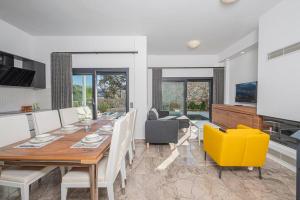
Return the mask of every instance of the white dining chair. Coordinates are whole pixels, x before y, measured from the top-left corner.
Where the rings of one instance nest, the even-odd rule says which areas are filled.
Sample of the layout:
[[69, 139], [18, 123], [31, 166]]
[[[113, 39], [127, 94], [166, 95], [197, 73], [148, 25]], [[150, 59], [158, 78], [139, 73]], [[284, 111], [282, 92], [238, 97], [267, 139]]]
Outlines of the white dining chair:
[[[113, 185], [116, 178], [121, 169], [121, 164], [123, 159], [123, 155], [121, 149], [123, 141], [124, 143], [124, 138], [125, 137], [121, 136], [126, 134], [127, 126], [127, 122], [125, 117], [122, 117], [115, 122], [109, 153], [107, 157], [103, 157], [100, 161], [98, 165], [98, 184], [97, 182], [99, 188], [107, 188], [109, 200], [114, 200], [114, 192]], [[67, 192], [68, 188], [89, 188], [90, 186], [89, 174], [87, 170], [86, 171], [73, 169], [64, 176], [63, 175], [61, 186], [61, 200], [66, 200], [67, 196]]]
[[128, 117], [128, 124], [127, 131], [128, 133], [126, 139], [126, 145], [125, 143], [126, 147], [126, 155], [127, 153], [128, 151], [129, 159], [129, 164], [131, 165], [133, 161], [133, 144], [132, 146], [133, 135], [134, 131], [133, 133], [134, 122], [135, 109], [127, 113]]
[[[1, 172], [0, 179], [0, 185], [4, 186], [20, 188], [21, 192], [21, 200], [29, 200], [29, 186], [33, 183], [38, 180], [52, 171], [55, 167], [50, 166], [48, 167], [11, 167], [3, 168]], [[30, 134], [28, 122], [26, 115], [13, 115], [15, 116], [1, 117], [0, 120], [0, 135], [1, 133], [0, 148], [11, 144], [25, 139], [30, 138]]]
[[35, 112], [32, 114], [33, 118], [35, 133], [37, 135], [45, 133], [61, 128], [61, 123], [59, 115], [58, 110], [48, 110], [50, 111]]
[[72, 124], [80, 121], [77, 113], [77, 108], [75, 107], [71, 107], [73, 108], [68, 108], [60, 109], [59, 112], [61, 120], [62, 126], [64, 126]]

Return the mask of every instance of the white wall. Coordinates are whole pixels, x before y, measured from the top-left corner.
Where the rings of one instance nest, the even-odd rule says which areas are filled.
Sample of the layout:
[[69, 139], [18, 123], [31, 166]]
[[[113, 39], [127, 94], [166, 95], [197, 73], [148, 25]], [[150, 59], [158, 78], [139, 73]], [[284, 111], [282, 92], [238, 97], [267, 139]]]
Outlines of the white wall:
[[[227, 67], [226, 73], [228, 73], [228, 90], [226, 91], [228, 94], [227, 98], [225, 102], [225, 103], [230, 104], [242, 104], [240, 103], [235, 102], [236, 84], [248, 82], [257, 81], [258, 58], [258, 50], [259, 49], [255, 48], [250, 50], [244, 54], [237, 57], [227, 62], [226, 69]], [[254, 105], [252, 104], [246, 104], [249, 105]]]
[[253, 31], [239, 40], [232, 44], [221, 52], [219, 53], [218, 58], [219, 56], [219, 61], [222, 62], [226, 59], [236, 57], [239, 52], [247, 50], [248, 48], [257, 44], [258, 40], [258, 32], [259, 31], [255, 30]]
[[268, 61], [267, 58], [267, 54], [273, 51], [290, 45], [295, 43], [300, 42], [300, 0], [287, 0], [280, 3], [265, 14], [260, 18], [259, 27], [259, 46], [258, 85], [258, 113], [262, 115], [297, 121], [300, 121], [300, 69], [299, 65], [300, 61], [300, 51]]
[[43, 102], [43, 106], [50, 108], [51, 106], [51, 100], [50, 79], [51, 81], [50, 72], [50, 56], [52, 52], [56, 52], [101, 51], [138, 51], [138, 54], [124, 56], [107, 54], [97, 56], [93, 55], [78, 55], [74, 56], [74, 67], [80, 67], [82, 66], [87, 67], [96, 65], [96, 67], [127, 67], [122, 65], [122, 62], [130, 68], [130, 101], [133, 102], [134, 107], [138, 109], [136, 128], [136, 138], [140, 139], [144, 138], [144, 124], [146, 119], [147, 109], [147, 44], [146, 37], [142, 36], [117, 37], [86, 36], [88, 37], [80, 36], [60, 36], [56, 37], [41, 36], [36, 38], [36, 50], [35, 55], [42, 60], [42, 62], [46, 63], [46, 72], [47, 92], [43, 91], [37, 93], [37, 99], [39, 102]]
[[[258, 31], [254, 30], [237, 41], [235, 42], [218, 54], [220, 65], [225, 65], [225, 77], [224, 100], [224, 104], [241, 104], [235, 102], [235, 84], [240, 83], [253, 81], [257, 81], [258, 55], [258, 44], [257, 46], [258, 40]], [[244, 104], [251, 106], [257, 106], [254, 104]], [[241, 52], [246, 52], [246, 54], [241, 55]]]
[[218, 66], [218, 56], [216, 55], [149, 55], [148, 58], [148, 67], [180, 67], [178, 68], [187, 67], [214, 67]]
[[163, 69], [162, 72], [162, 76], [165, 77], [192, 77], [196, 78], [201, 77], [213, 77], [213, 69], [211, 68], [202, 68], [204, 69], [198, 68], [194, 69], [190, 68], [174, 69], [173, 68], [171, 69]]
[[[0, 47], [2, 51], [14, 54], [28, 58], [33, 58], [34, 40], [32, 36], [9, 24], [1, 20], [0, 21]], [[31, 88], [12, 87], [4, 86], [0, 86], [0, 112], [15, 111], [20, 109], [22, 105], [30, 105], [36, 102], [35, 90]]]

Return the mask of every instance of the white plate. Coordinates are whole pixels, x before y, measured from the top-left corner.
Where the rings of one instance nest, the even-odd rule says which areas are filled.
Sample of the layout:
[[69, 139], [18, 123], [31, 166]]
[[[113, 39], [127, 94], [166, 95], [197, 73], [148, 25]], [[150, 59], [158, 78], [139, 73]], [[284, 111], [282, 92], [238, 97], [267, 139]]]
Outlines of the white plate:
[[101, 141], [102, 139], [103, 141], [103, 137], [100, 136], [99, 138], [92, 140], [88, 140], [85, 138], [82, 139], [81, 142], [86, 143], [96, 143]]
[[76, 126], [74, 125], [67, 125], [63, 126], [63, 128], [72, 128]]
[[31, 143], [35, 144], [44, 143], [52, 141], [55, 137], [56, 136], [51, 136], [53, 137], [48, 137], [43, 139], [33, 138], [30, 140], [28, 141]]
[[105, 125], [100, 128], [101, 129], [106, 131], [110, 131], [113, 130], [113, 127], [110, 125]]
[[63, 131], [70, 131], [75, 130], [78, 128], [75, 126], [71, 127], [64, 127], [60, 129]]
[[90, 134], [86, 136], [85, 139], [91, 141], [96, 140], [101, 137], [100, 135], [96, 134]]
[[43, 139], [51, 136], [51, 134], [44, 133], [46, 134], [41, 134], [36, 136], [35, 138], [39, 139]]

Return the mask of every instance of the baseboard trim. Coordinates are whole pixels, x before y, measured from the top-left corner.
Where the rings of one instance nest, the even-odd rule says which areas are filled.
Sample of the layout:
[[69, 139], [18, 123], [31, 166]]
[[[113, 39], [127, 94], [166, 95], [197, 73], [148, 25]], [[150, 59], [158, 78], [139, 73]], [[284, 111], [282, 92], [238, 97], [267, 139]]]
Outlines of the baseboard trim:
[[269, 146], [269, 148], [280, 153], [285, 155], [291, 158], [296, 159], [296, 150], [273, 141], [270, 141]]
[[268, 158], [274, 161], [275, 162], [276, 162], [281, 165], [292, 171], [296, 173], [296, 167], [286, 162], [279, 158], [272, 155], [268, 153], [267, 155], [267, 159]]

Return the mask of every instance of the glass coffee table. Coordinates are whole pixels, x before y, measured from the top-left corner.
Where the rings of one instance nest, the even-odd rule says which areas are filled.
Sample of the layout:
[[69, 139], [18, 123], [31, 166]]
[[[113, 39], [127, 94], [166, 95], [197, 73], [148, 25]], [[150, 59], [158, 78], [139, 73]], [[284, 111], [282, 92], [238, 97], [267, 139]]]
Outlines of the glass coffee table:
[[203, 139], [203, 128], [204, 124], [208, 124], [216, 128], [220, 128], [220, 127], [214, 124], [207, 120], [191, 120], [192, 127], [193, 126], [197, 128], [196, 132], [197, 130], [198, 134], [198, 140], [199, 146], [200, 144]]

